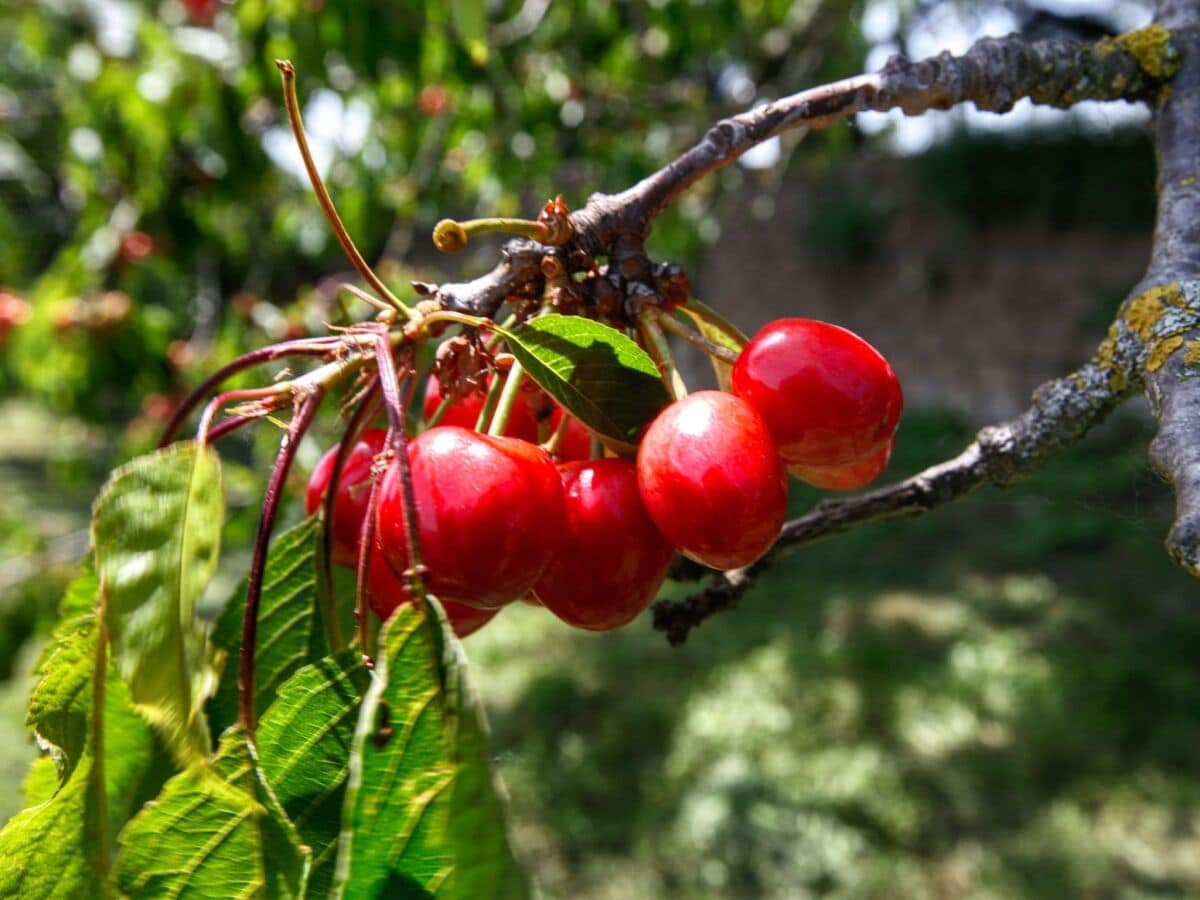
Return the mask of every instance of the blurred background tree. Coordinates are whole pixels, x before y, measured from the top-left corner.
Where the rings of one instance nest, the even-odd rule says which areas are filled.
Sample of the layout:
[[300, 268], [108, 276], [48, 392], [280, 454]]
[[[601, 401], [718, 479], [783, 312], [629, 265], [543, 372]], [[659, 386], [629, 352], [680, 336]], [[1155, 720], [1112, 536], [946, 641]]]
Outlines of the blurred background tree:
[[[87, 504], [110, 464], [152, 444], [173, 397], [240, 350], [365, 316], [336, 295], [348, 268], [301, 173], [281, 105], [275, 57], [293, 59], [315, 154], [352, 235], [390, 281], [443, 280], [491, 264], [492, 242], [452, 260], [435, 257], [426, 235], [439, 217], [527, 214], [558, 192], [578, 206], [592, 190], [617, 191], [665, 163], [724, 113], [880, 65], [891, 51], [924, 56], [1010, 30], [1091, 38], [1147, 22], [1146, 3], [1097, 0], [938, 2], [931, 0], [461, 0], [447, 4], [298, 0], [0, 1], [0, 287], [16, 311], [0, 332], [0, 650], [1, 818], [12, 813], [30, 749], [20, 721], [30, 664], [63, 581], [84, 549]], [[521, 854], [553, 897], [1179, 897], [1200, 895], [1200, 782], [1195, 585], [1160, 553], [1171, 499], [1144, 466], [1147, 421], [1133, 410], [1030, 483], [1006, 493], [988, 492], [915, 525], [877, 526], [798, 555], [742, 604], [673, 651], [642, 620], [615, 636], [577, 634], [529, 607], [511, 609], [468, 643], [487, 694]], [[773, 141], [687, 195], [654, 231], [653, 254], [687, 264], [697, 293], [750, 329], [781, 313], [829, 318], [859, 330], [895, 361], [910, 401], [890, 475], [905, 475], [954, 452], [976, 424], [1019, 408], [1034, 385], [1086, 355], [1144, 264], [1155, 180], [1144, 110], [1089, 105], [1065, 115], [1021, 107], [1004, 119], [961, 110], [909, 120], [871, 115], [825, 133]], [[248, 534], [264, 471], [253, 439], [229, 444], [230, 531]], [[794, 489], [797, 511], [817, 494]]]

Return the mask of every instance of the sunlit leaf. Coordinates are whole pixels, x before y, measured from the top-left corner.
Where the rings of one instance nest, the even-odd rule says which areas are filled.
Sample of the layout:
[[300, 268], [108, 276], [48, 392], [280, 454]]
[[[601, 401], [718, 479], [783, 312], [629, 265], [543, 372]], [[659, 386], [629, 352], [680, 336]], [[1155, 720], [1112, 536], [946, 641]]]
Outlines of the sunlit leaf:
[[499, 798], [486, 755], [483, 726], [477, 702], [467, 689], [456, 641], [439, 610], [436, 621], [427, 624], [425, 617], [436, 613], [406, 604], [386, 623], [380, 635], [380, 650], [355, 731], [337, 870], [337, 887], [342, 896], [353, 898], [415, 896], [518, 898], [529, 894], [525, 878], [512, 857]]
[[195, 765], [168, 781], [159, 797], [130, 822], [120, 836], [116, 875], [117, 887], [132, 897], [297, 897], [303, 894], [308, 864], [308, 852], [267, 786], [243, 732], [232, 730], [222, 737], [218, 755], [211, 766]]
[[117, 668], [128, 682], [136, 707], [161, 730], [181, 764], [205, 758], [211, 747], [202, 705], [217, 684], [213, 659], [202, 628], [194, 616], [195, 605], [216, 567], [224, 510], [219, 461], [215, 451], [192, 444], [181, 444], [138, 458], [115, 471], [96, 502], [93, 514], [92, 534], [97, 570], [106, 600], [108, 631]]
[[629, 337], [602, 323], [575, 316], [545, 315], [504, 331], [511, 350], [531, 378], [597, 435], [614, 445], [632, 449], [643, 430], [670, 399], [652, 359]]
[[352, 742], [361, 699], [369, 681], [360, 651], [352, 649], [301, 668], [281, 686], [273, 703], [260, 720], [257, 733], [262, 769], [278, 800], [296, 826], [304, 843], [312, 848], [312, 868], [308, 887], [312, 896], [325, 896], [331, 887]]
[[[0, 896], [28, 898], [104, 896], [113, 833], [126, 821], [154, 770], [156, 750], [150, 726], [134, 711], [128, 689], [109, 666], [106, 679], [96, 679], [98, 641], [96, 615], [74, 617], [59, 625], [51, 639], [52, 648], [39, 665], [40, 676], [32, 694], [28, 722], [49, 755], [36, 760], [25, 785], [27, 799], [34, 804], [11, 819], [0, 835]], [[69, 590], [80, 599], [91, 584], [93, 610], [96, 599], [95, 578], [86, 572]], [[98, 681], [103, 687], [103, 718], [99, 722], [94, 714]]]
[[[310, 653], [315, 616], [316, 592], [315, 545], [320, 526], [317, 518], [310, 518], [276, 537], [270, 548], [264, 573], [258, 620], [255, 689], [257, 710], [265, 710], [271, 704], [280, 685], [300, 667], [311, 660]], [[225, 652], [232, 662], [240, 650], [247, 584], [244, 580], [219, 618], [212, 636], [214, 646]], [[239, 693], [237, 665], [225, 665], [216, 693], [207, 706], [213, 730], [222, 731], [236, 719]]]

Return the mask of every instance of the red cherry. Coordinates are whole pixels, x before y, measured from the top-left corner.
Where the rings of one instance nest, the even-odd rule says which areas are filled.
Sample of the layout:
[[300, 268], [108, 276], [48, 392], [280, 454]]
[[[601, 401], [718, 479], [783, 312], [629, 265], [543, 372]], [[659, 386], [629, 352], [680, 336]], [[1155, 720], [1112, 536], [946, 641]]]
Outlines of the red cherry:
[[[389, 618], [396, 608], [405, 603], [411, 602], [411, 596], [404, 581], [395, 575], [381, 554], [376, 550], [368, 564], [367, 585], [367, 600], [372, 610], [382, 620]], [[478, 630], [498, 613], [498, 609], [482, 609], [447, 600], [440, 602], [455, 633], [459, 638], [464, 638]]]
[[637, 453], [638, 482], [645, 507], [661, 533], [684, 554], [707, 566], [724, 569], [735, 568], [751, 563], [770, 548], [782, 524], [786, 507], [787, 483], [785, 470], [762, 417], [746, 401], [720, 391], [700, 391], [670, 405], [650, 424]]
[[[463, 427], [471, 431], [474, 427], [487, 398], [484, 391], [474, 391], [452, 402], [440, 420], [439, 425]], [[538, 422], [525, 397], [519, 394], [511, 410], [505, 431], [506, 435], [535, 443], [538, 441]], [[427, 382], [423, 409], [425, 420], [431, 418], [442, 402], [442, 394], [437, 379], [430, 377]]]
[[892, 439], [904, 404], [899, 383], [888, 361], [872, 346], [849, 330], [825, 322], [791, 317], [767, 324], [745, 347], [732, 368], [731, 391], [753, 406], [763, 416], [785, 462], [805, 466], [838, 467], [873, 454]]
[[562, 407], [556, 406], [550, 421], [550, 431], [552, 435], [564, 416], [568, 417], [567, 425], [559, 444], [556, 456], [561, 462], [584, 461], [591, 459], [591, 434], [585, 426], [576, 418], [565, 411]]
[[[430, 589], [437, 597], [484, 607], [499, 607], [527, 593], [556, 552], [566, 523], [562, 484], [550, 456], [532, 443], [511, 438], [490, 436], [453, 426], [438, 426], [422, 433], [408, 444], [421, 547]], [[403, 516], [402, 487], [398, 465], [391, 466], [381, 481], [377, 514], [379, 542], [394, 571], [404, 571], [408, 564]]]
[[570, 625], [590, 630], [605, 631], [627, 624], [651, 602], [665, 579], [673, 552], [645, 511], [639, 491], [635, 464], [627, 460], [604, 459], [587, 462], [574, 462], [559, 466], [566, 502], [567, 527], [561, 548], [535, 585], [534, 594], [551, 612]]
[[[385, 448], [386, 431], [379, 429], [367, 429], [350, 450], [343, 465], [338, 492], [334, 502], [333, 520], [329, 526], [332, 530], [332, 558], [334, 562], [352, 567], [357, 565], [357, 551], [361, 526], [366, 514], [370, 491], [370, 476], [375, 457]], [[330, 480], [338, 448], [335, 446], [325, 453], [312, 472], [306, 492], [305, 503], [306, 514], [312, 515], [321, 504]]]
[[789, 472], [797, 478], [822, 489], [844, 491], [860, 489], [873, 481], [887, 468], [894, 445], [894, 438], [885, 447], [864, 459], [838, 467], [809, 467], [794, 465], [788, 467]]

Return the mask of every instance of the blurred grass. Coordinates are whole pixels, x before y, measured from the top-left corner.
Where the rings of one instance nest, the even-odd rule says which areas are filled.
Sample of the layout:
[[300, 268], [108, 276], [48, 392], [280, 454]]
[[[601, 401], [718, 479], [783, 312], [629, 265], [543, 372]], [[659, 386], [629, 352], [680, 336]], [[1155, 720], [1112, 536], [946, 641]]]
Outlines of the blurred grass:
[[[1161, 548], [1173, 501], [1143, 462], [1152, 427], [1141, 413], [1129, 410], [1030, 481], [1007, 491], [990, 490], [914, 522], [873, 526], [797, 553], [760, 583], [737, 610], [706, 622], [681, 649], [670, 649], [644, 617], [618, 634], [594, 635], [572, 631], [537, 609], [516, 604], [466, 644], [493, 721], [495, 754], [510, 791], [517, 846], [551, 897], [1134, 898], [1200, 896], [1200, 718], [1200, 618], [1194, 610], [1197, 585], [1167, 562]], [[43, 547], [52, 531], [82, 527], [100, 455], [94, 448], [75, 459], [34, 461], [11, 448], [0, 453], [9, 498], [0, 529], [0, 560]], [[0, 668], [14, 675], [0, 687], [0, 820], [15, 812], [30, 745], [20, 725], [27, 684], [24, 673], [70, 567], [42, 572], [0, 596]], [[903, 423], [890, 478], [956, 453], [971, 434], [952, 416], [916, 411]], [[230, 466], [229, 493], [253, 509], [251, 477]], [[796, 489], [792, 505], [801, 511], [818, 495]], [[21, 433], [47, 427], [21, 418]], [[0, 418], [28, 414], [8, 405]]]

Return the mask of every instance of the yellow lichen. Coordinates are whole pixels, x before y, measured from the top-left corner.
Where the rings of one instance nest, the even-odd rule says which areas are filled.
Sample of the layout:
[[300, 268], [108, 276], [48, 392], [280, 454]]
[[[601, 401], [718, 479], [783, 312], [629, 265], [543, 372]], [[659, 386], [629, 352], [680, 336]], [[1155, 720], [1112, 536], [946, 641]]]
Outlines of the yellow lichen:
[[1178, 282], [1166, 285], [1153, 287], [1144, 292], [1130, 302], [1124, 314], [1125, 321], [1133, 332], [1143, 341], [1149, 340], [1155, 325], [1161, 317], [1167, 303], [1178, 305], [1177, 299], [1183, 296]]
[[1151, 347], [1147, 357], [1146, 369], [1151, 372], [1157, 371], [1166, 362], [1170, 355], [1182, 346], [1184, 342], [1183, 336], [1176, 334], [1158, 341]]
[[1183, 360], [1185, 364], [1194, 365], [1200, 365], [1200, 339], [1194, 339], [1186, 342]]
[[1124, 47], [1136, 60], [1141, 70], [1155, 80], [1173, 77], [1178, 68], [1178, 55], [1170, 43], [1171, 33], [1163, 27], [1156, 24], [1127, 33], [1115, 39], [1116, 43]]
[[1185, 177], [1180, 180], [1180, 185], [1185, 187], [1189, 187], [1195, 185], [1197, 181], [1196, 175], [1190, 175]]

